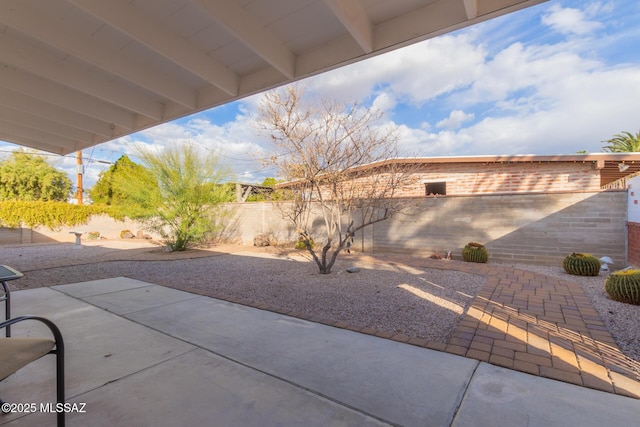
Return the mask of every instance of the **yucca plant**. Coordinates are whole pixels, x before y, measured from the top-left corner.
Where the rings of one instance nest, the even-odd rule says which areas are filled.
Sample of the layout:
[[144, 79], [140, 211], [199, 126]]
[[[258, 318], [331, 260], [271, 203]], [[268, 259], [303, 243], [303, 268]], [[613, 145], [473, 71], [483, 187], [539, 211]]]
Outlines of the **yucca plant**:
[[563, 267], [566, 272], [573, 275], [590, 276], [597, 276], [599, 273], [601, 265], [599, 259], [592, 255], [581, 253], [573, 253], [564, 258], [563, 263]]
[[479, 243], [475, 242], [470, 242], [462, 249], [462, 254], [464, 261], [470, 262], [483, 263], [487, 263], [489, 255], [488, 251], [485, 246]]
[[636, 305], [640, 305], [640, 270], [632, 269], [614, 272], [608, 276], [605, 282], [605, 290], [611, 299], [622, 302]]

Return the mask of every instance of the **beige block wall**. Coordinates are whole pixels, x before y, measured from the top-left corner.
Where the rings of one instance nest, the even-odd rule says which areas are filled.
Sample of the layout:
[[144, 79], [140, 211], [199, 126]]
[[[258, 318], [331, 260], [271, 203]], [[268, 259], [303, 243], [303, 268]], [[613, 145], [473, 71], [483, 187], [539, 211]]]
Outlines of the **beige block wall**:
[[[437, 252], [443, 254], [450, 249], [458, 259], [462, 247], [471, 240], [486, 244], [493, 260], [550, 264], [557, 264], [570, 252], [587, 252], [599, 256], [610, 256], [619, 265], [627, 264], [627, 191], [598, 192], [446, 197], [432, 198], [407, 198], [408, 208], [403, 215], [368, 227], [355, 236], [354, 249], [369, 252], [397, 252], [425, 256]], [[253, 238], [260, 234], [271, 234], [278, 242], [291, 242], [297, 239], [296, 229], [283, 218], [283, 203], [244, 203], [226, 205], [231, 214], [226, 235], [228, 239], [246, 245], [253, 245]], [[43, 230], [22, 233], [18, 230], [0, 229], [1, 244], [37, 243], [54, 240], [71, 242], [75, 239], [68, 231], [100, 231], [105, 237], [118, 238], [120, 230], [129, 229], [136, 234], [136, 223], [115, 222], [106, 217], [96, 217], [86, 226], [54, 232]], [[314, 216], [315, 225], [322, 229], [322, 217], [316, 212]], [[29, 242], [22, 236], [30, 233]]]
[[[117, 221], [105, 215], [91, 217], [87, 224], [71, 227], [64, 227], [55, 230], [51, 230], [45, 227], [38, 227], [33, 229], [27, 228], [0, 228], [0, 244], [30, 244], [64, 242], [75, 242], [75, 235], [70, 232], [81, 232], [86, 233], [95, 231], [99, 232], [101, 237], [109, 239], [119, 239], [121, 231], [126, 230], [131, 231], [135, 236], [140, 230], [144, 233], [149, 234], [154, 238], [159, 239], [158, 235], [145, 230], [141, 223], [129, 220], [121, 221]], [[83, 240], [87, 237], [85, 233], [82, 238]]]
[[370, 230], [376, 251], [409, 252], [426, 256], [435, 252], [443, 253], [451, 249], [455, 257], [461, 258], [461, 248], [471, 240], [485, 244], [494, 260], [548, 264], [557, 264], [570, 252], [582, 252], [591, 253], [599, 257], [606, 255], [624, 264], [627, 258], [626, 235], [626, 191], [610, 192], [459, 197], [450, 197], [417, 199], [407, 215], [385, 222], [377, 224]]

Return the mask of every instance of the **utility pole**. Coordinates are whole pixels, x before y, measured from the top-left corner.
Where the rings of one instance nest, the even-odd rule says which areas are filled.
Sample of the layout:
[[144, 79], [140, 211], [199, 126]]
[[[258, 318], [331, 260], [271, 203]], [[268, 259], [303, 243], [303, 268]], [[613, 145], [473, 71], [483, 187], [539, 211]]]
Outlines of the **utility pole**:
[[83, 172], [82, 155], [82, 151], [78, 150], [76, 153], [77, 167], [77, 204], [82, 206], [83, 202], [83, 187], [82, 180]]

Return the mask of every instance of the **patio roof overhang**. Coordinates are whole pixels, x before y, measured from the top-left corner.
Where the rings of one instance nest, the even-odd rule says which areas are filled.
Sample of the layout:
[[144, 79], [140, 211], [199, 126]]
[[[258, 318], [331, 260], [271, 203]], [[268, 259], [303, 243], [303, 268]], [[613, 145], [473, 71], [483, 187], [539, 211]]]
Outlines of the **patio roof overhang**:
[[546, 1], [534, 0], [225, 0], [2, 0], [0, 7], [0, 140], [59, 154], [67, 154], [266, 90]]

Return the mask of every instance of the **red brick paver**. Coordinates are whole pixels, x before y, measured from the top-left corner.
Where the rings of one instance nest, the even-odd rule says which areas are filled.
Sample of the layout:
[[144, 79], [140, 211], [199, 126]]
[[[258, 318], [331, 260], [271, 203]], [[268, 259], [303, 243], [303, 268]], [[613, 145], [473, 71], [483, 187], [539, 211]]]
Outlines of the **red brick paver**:
[[[578, 283], [531, 272], [495, 265], [471, 265], [467, 263], [453, 262], [443, 267], [483, 275], [487, 278], [486, 283], [474, 299], [454, 333], [445, 351], [528, 373], [613, 393], [640, 398], [640, 363], [627, 357], [622, 353], [597, 312]], [[443, 268], [442, 264], [427, 260], [424, 265], [433, 268]]]

